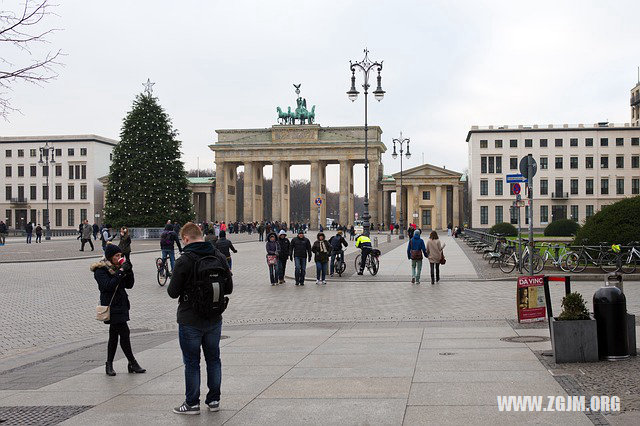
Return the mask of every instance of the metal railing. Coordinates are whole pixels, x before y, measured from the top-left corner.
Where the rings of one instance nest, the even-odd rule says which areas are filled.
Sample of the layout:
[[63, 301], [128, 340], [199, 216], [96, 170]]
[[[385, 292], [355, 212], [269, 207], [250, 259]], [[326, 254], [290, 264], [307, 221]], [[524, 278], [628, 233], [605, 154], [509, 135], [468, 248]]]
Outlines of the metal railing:
[[552, 199], [568, 199], [569, 197], [569, 193], [567, 192], [552, 192]]
[[10, 203], [14, 205], [24, 205], [28, 204], [28, 199], [24, 197], [20, 197], [18, 198], [12, 198], [10, 199]]

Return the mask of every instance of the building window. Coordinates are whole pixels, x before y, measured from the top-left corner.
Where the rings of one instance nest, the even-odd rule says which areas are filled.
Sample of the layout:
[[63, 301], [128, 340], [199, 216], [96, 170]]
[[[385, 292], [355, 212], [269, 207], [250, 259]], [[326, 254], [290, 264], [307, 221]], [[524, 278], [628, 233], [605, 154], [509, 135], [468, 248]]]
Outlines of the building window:
[[68, 156], [74, 156], [74, 148], [68, 148]]
[[497, 156], [495, 160], [496, 164], [496, 173], [502, 173], [502, 158], [501, 156]]
[[541, 205], [540, 208], [540, 222], [543, 223], [548, 223], [548, 206], [544, 205]]
[[[80, 185], [80, 199], [82, 200], [86, 200], [87, 198], [87, 185]], [[424, 192], [423, 195], [424, 197]]]
[[81, 179], [86, 180], [87, 170], [87, 166], [85, 165], [81, 165]]
[[577, 169], [578, 167], [578, 157], [570, 157], [570, 168], [573, 169]]
[[33, 165], [31, 165], [30, 168], [30, 176], [32, 177], [36, 177], [37, 175], [37, 166]]
[[531, 148], [532, 146], [532, 139], [525, 139], [525, 147], [527, 148]]
[[624, 195], [624, 178], [620, 178], [616, 179], [616, 194], [619, 195]]
[[17, 152], [17, 157], [24, 157], [24, 150], [22, 149], [18, 149]]
[[570, 146], [573, 147], [577, 147], [578, 145], [578, 139], [576, 138], [571, 138], [570, 141]]
[[5, 176], [7, 177], [11, 177], [12, 175], [12, 168], [9, 164], [5, 169]]
[[74, 179], [74, 166], [72, 165], [67, 166], [69, 167], [69, 179]]
[[72, 184], [68, 185], [68, 199], [70, 200], [74, 200], [75, 196], [74, 186], [75, 185]]
[[487, 148], [488, 148], [488, 141], [486, 140], [480, 140], [480, 148], [484, 149]]
[[563, 169], [563, 158], [562, 156], [559, 156], [555, 157], [555, 169]]
[[496, 224], [504, 222], [503, 221], [503, 207], [501, 206], [495, 206], [495, 222]]
[[80, 155], [82, 156], [86, 156], [87, 154], [87, 148], [80, 148]]
[[87, 219], [87, 209], [80, 209], [80, 221], [83, 222]]
[[555, 139], [555, 147], [562, 147], [563, 145], [563, 139]]
[[75, 165], [75, 179], [80, 179], [80, 165]]
[[607, 147], [608, 145], [608, 138], [601, 138], [600, 141], [600, 146], [603, 147]]
[[75, 219], [74, 209], [68, 209], [68, 226], [70, 227], [74, 227], [75, 225], [74, 217]]
[[30, 157], [36, 157], [37, 155], [37, 150], [35, 149], [30, 149]]
[[496, 179], [495, 182], [495, 195], [503, 195], [503, 183], [502, 179]]
[[633, 178], [632, 181], [632, 193], [633, 195], [637, 195], [640, 194], [640, 179], [638, 178]]
[[624, 138], [616, 138], [616, 146], [624, 146]]
[[585, 213], [585, 217], [588, 218], [594, 215], [594, 206], [592, 205], [586, 205]]
[[62, 149], [58, 148], [56, 149], [55, 150], [55, 156], [60, 157], [62, 156]]
[[55, 187], [55, 199], [57, 200], [61, 200], [62, 198], [62, 185], [58, 184]]
[[431, 210], [429, 209], [427, 210], [422, 210], [422, 222], [423, 226], [431, 226]]
[[602, 178], [601, 181], [601, 195], [608, 195], [609, 193], [609, 179], [607, 178]]
[[495, 148], [502, 148], [503, 146], [503, 141], [501, 140], [495, 140]]
[[589, 156], [588, 156], [586, 157], [585, 158], [585, 168], [588, 169], [593, 169], [594, 165], [594, 161], [593, 157]]
[[[430, 200], [430, 191], [423, 191], [422, 194], [422, 199], [425, 200]], [[84, 186], [85, 188], [86, 191], [86, 186]]]
[[570, 190], [572, 195], [577, 195], [578, 193], [578, 179], [571, 179], [570, 184]]
[[622, 156], [617, 156], [616, 159], [616, 168], [624, 168], [624, 157]]
[[578, 217], [578, 205], [571, 205], [570, 208], [571, 219], [577, 222], [578, 222], [579, 218]]
[[546, 147], [548, 146], [548, 142], [547, 139], [540, 139], [539, 144], [540, 142], [540, 147], [543, 148], [541, 147]]
[[511, 157], [510, 160], [510, 170], [517, 170], [518, 168], [518, 158], [516, 157]]
[[608, 167], [608, 156], [603, 156], [605, 155], [601, 156], [601, 168], [603, 169], [607, 169]]
[[56, 165], [55, 168], [55, 174], [57, 177], [61, 177], [62, 175], [62, 165]]
[[638, 137], [634, 137], [632, 138], [631, 139], [631, 145], [636, 146], [640, 145], [640, 138]]
[[11, 158], [12, 156], [12, 152], [9, 148], [8, 150], [5, 150], [5, 157], [7, 158]]
[[510, 147], [512, 148], [516, 148], [518, 147], [518, 143], [516, 142], [519, 142], [515, 139], [511, 139], [510, 142]]
[[6, 186], [5, 191], [5, 197], [7, 201], [11, 201], [12, 197], [12, 187], [10, 186]]
[[515, 225], [516, 224], [518, 223], [518, 208], [512, 206], [510, 209], [510, 223]]
[[589, 195], [593, 195], [594, 193], [594, 180], [592, 179], [586, 179], [585, 188], [586, 194]]
[[487, 225], [488, 223], [488, 206], [481, 206], [480, 209], [480, 214], [481, 224], [483, 225]]
[[42, 172], [43, 172], [42, 176], [45, 177], [47, 177], [49, 174], [49, 167], [48, 165], [44, 165], [42, 168]]
[[35, 185], [31, 185], [30, 188], [30, 200], [36, 200], [37, 198], [37, 186]]
[[480, 194], [481, 196], [485, 196], [488, 195], [488, 181], [485, 179], [484, 179], [480, 181]]
[[60, 227], [62, 226], [62, 209], [55, 209], [55, 226]]
[[42, 186], [43, 200], [47, 200], [49, 197], [49, 193], [47, 184]]
[[634, 168], [640, 168], [640, 156], [639, 156], [636, 155], [631, 157], [631, 167]]
[[540, 179], [540, 195], [548, 195], [548, 180], [546, 179]]
[[546, 157], [540, 157], [540, 169], [543, 170], [547, 170], [548, 168], [548, 158]]
[[488, 167], [488, 171], [490, 174], [495, 172], [495, 157], [491, 156], [489, 156], [488, 159], [489, 163]]
[[593, 138], [586, 138], [585, 141], [585, 146], [588, 147], [592, 147], [594, 142]]
[[487, 158], [486, 156], [482, 156], [481, 159], [481, 172], [482, 174], [486, 174], [487, 172]]
[[17, 176], [20, 177], [24, 177], [24, 166], [20, 165], [18, 166], [17, 167]]

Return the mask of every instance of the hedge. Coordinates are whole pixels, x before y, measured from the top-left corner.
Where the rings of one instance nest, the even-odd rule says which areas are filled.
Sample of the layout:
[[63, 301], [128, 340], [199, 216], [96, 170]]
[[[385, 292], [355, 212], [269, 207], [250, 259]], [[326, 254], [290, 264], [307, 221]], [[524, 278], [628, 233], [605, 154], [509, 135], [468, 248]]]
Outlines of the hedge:
[[580, 229], [580, 225], [575, 221], [571, 219], [561, 219], [552, 222], [545, 228], [544, 232], [544, 236], [556, 236], [561, 237], [572, 236], [576, 235], [579, 229]]
[[640, 241], [640, 196], [629, 198], [625, 198], [613, 204], [604, 207], [598, 212], [586, 220], [584, 224], [578, 232], [574, 241], [575, 244], [584, 244], [589, 245], [601, 242], [607, 242], [625, 245], [632, 241]]
[[489, 232], [492, 234], [501, 234], [505, 236], [517, 236], [517, 230], [515, 226], [509, 223], [504, 222], [493, 225]]

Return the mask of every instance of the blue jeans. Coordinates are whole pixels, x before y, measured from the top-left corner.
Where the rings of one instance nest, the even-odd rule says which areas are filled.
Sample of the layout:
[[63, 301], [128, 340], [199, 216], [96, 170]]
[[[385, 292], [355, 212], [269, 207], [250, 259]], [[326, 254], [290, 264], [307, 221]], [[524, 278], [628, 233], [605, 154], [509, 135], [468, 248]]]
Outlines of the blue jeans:
[[26, 236], [26, 242], [27, 244], [31, 243], [32, 239], [32, 233], [27, 233]]
[[328, 264], [327, 262], [320, 262], [316, 261], [316, 274], [317, 280], [325, 281], [326, 277], [327, 270]]
[[164, 262], [168, 255], [170, 261], [171, 271], [173, 271], [175, 262], [175, 254], [174, 249], [162, 249], [162, 259]]
[[344, 251], [333, 251], [331, 255], [330, 266], [330, 274], [332, 275], [334, 274], [334, 270], [335, 260], [336, 256], [339, 255], [342, 262], [344, 262]]
[[179, 324], [179, 341], [182, 352], [185, 369], [186, 401], [189, 406], [199, 405], [200, 401], [200, 384], [201, 380], [200, 367], [200, 347], [202, 349], [206, 363], [207, 373], [207, 384], [209, 391], [206, 396], [205, 403], [220, 400], [220, 390], [222, 375], [219, 344], [221, 335], [222, 324], [221, 320], [209, 328], [201, 328]]
[[232, 269], [232, 258], [230, 257], [227, 258], [228, 265], [230, 270]]
[[294, 257], [295, 271], [295, 278], [296, 284], [300, 283], [304, 283], [305, 276], [306, 270], [307, 258], [305, 257]]
[[283, 259], [278, 259], [278, 269], [277, 273], [278, 275], [278, 279], [282, 281], [284, 280], [287, 259], [285, 258]]

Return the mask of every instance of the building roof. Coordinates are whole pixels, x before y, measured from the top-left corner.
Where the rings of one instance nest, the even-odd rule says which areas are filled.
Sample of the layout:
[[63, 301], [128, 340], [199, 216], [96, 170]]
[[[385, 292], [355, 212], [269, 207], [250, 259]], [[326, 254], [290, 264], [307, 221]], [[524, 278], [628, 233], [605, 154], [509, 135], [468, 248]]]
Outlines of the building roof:
[[[461, 177], [463, 173], [461, 173], [429, 164], [423, 164], [403, 171], [403, 174], [405, 177], [413, 175], [436, 176], [444, 176]], [[396, 172], [391, 176], [395, 179], [400, 179], [400, 172]]]
[[53, 142], [51, 143], [60, 142], [94, 142], [101, 143], [113, 146], [117, 145], [118, 141], [113, 139], [108, 138], [92, 134], [88, 134], [84, 135], [57, 135], [35, 136], [8, 136], [0, 137], [0, 143], [38, 143]]
[[189, 177], [187, 178], [190, 184], [205, 184], [214, 183], [216, 178], [214, 177]]
[[479, 126], [473, 125], [467, 134], [466, 141], [469, 142], [472, 133], [505, 133], [528, 132], [552, 132], [575, 131], [610, 131], [631, 130], [640, 131], [640, 127], [629, 123], [618, 123], [600, 122], [592, 125], [576, 124], [569, 124], [555, 125], [551, 124], [543, 126], [535, 125], [521, 125]]

